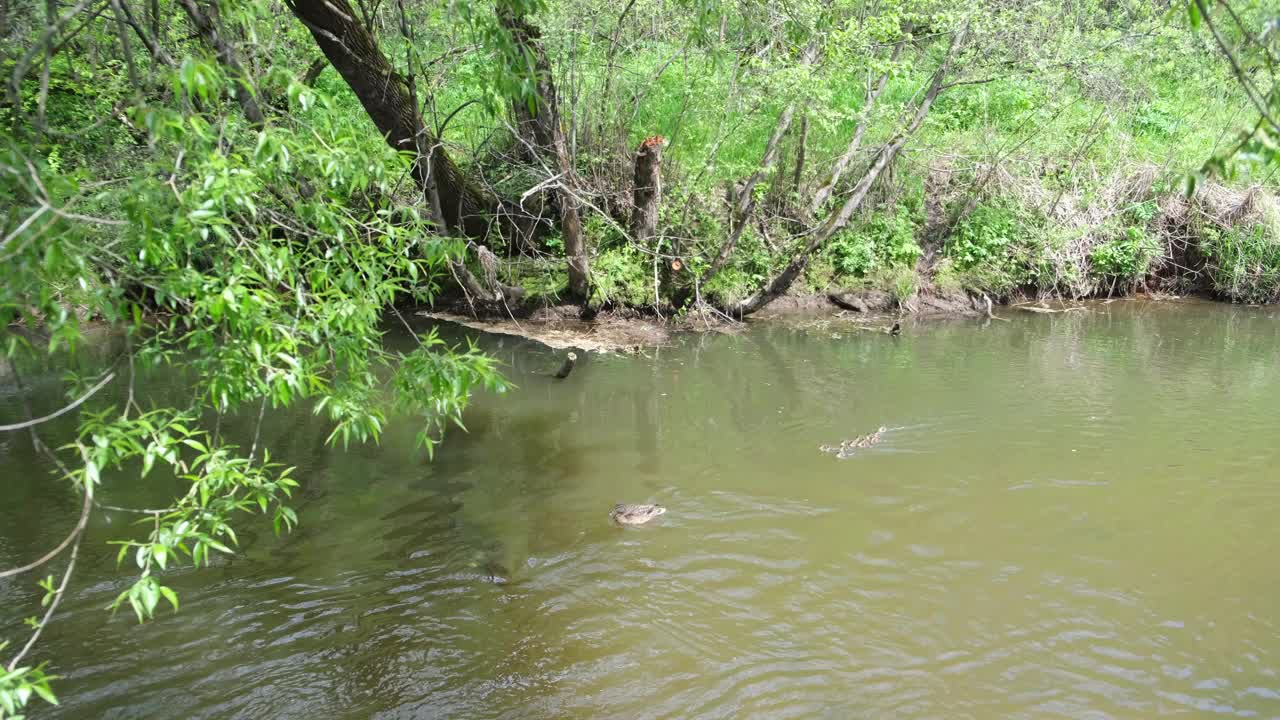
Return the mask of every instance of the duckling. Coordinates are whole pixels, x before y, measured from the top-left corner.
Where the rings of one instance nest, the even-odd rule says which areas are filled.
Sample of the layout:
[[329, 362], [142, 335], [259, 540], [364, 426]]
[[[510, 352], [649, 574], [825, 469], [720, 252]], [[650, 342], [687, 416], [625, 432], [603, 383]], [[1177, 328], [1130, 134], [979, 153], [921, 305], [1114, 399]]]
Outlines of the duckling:
[[859, 436], [850, 442], [850, 448], [867, 448], [875, 445], [880, 442], [882, 434], [887, 431], [887, 427], [881, 426], [876, 432], [866, 435]]
[[887, 427], [881, 425], [875, 432], [866, 437], [865, 443], [864, 447], [868, 447], [879, 443], [884, 433], [887, 432]]
[[615, 506], [609, 514], [610, 519], [619, 524], [626, 525], [641, 525], [666, 512], [666, 508], [658, 505], [650, 504], [624, 504], [620, 503]]

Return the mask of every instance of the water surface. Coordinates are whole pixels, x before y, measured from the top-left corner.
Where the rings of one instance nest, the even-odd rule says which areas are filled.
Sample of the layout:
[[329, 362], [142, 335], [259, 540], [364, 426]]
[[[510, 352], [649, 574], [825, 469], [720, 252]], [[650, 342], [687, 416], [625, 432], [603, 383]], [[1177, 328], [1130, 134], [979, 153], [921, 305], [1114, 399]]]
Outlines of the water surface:
[[[1280, 570], [1280, 482], [1276, 469], [1280, 416], [1280, 316], [1272, 309], [1203, 304], [1119, 302], [1050, 317], [1005, 311], [1009, 322], [911, 325], [899, 339], [834, 325], [804, 329], [759, 325], [741, 336], [693, 336], [642, 357], [590, 357], [563, 383], [536, 374], [558, 368], [558, 355], [525, 341], [483, 337], [520, 390], [479, 399], [431, 463], [413, 446], [414, 422], [393, 419], [382, 445], [343, 452], [324, 447], [327, 426], [305, 409], [269, 414], [263, 438], [274, 454], [299, 467], [301, 527], [277, 539], [263, 521], [241, 522], [242, 553], [205, 570], [178, 569], [164, 579], [182, 593], [183, 609], [144, 626], [102, 610], [126, 584], [105, 541], [131, 532], [129, 514], [96, 513], [75, 585], [40, 649], [58, 674], [63, 705], [36, 718], [429, 718], [1272, 717], [1280, 715]], [[24, 436], [0, 436], [0, 566], [31, 559], [58, 541], [77, 513], [78, 500], [49, 476]], [[617, 501], [664, 503], [670, 511], [649, 527], [610, 527], [606, 512]], [[4, 632], [39, 602], [26, 579], [0, 582]], [[163, 503], [176, 486], [162, 482], [103, 491], [104, 502], [131, 506]], [[817, 448], [887, 425], [882, 445], [842, 461]], [[36, 382], [42, 408], [58, 404], [57, 372]], [[12, 385], [0, 379], [0, 418], [20, 416]], [[178, 378], [149, 379], [152, 392], [181, 392]]]

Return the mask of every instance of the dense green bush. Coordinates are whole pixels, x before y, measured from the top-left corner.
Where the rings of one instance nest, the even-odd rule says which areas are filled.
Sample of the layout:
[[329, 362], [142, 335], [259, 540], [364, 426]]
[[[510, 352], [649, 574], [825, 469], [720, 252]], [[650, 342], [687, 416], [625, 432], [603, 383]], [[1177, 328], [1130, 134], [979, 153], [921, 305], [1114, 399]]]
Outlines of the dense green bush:
[[635, 305], [653, 304], [654, 300], [654, 291], [652, 257], [630, 246], [608, 249], [595, 256], [593, 264], [593, 288], [595, 299], [601, 302]]
[[913, 266], [922, 252], [916, 241], [917, 228], [908, 206], [899, 206], [895, 211], [877, 213], [862, 226], [839, 233], [830, 240], [827, 253], [830, 259], [834, 273], [839, 277], [865, 278], [879, 271]]
[[1273, 302], [1280, 298], [1280, 237], [1274, 224], [1260, 222], [1224, 230], [1214, 227], [1204, 229], [1200, 248], [1206, 259], [1206, 270], [1215, 290], [1232, 299], [1244, 302]]
[[1130, 226], [1124, 229], [1120, 235], [1095, 247], [1090, 254], [1090, 265], [1095, 273], [1107, 278], [1125, 282], [1134, 282], [1140, 280], [1147, 275], [1152, 261], [1160, 254], [1160, 246], [1156, 239], [1143, 228]]

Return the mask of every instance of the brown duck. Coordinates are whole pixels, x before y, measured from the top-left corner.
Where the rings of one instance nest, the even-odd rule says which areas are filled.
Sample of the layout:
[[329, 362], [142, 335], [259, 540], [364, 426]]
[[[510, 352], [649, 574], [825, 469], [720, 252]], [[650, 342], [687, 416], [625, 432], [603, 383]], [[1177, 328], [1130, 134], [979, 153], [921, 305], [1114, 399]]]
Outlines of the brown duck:
[[616, 505], [609, 514], [610, 519], [619, 524], [632, 526], [641, 525], [666, 512], [666, 508], [659, 505], [649, 504], [620, 504]]

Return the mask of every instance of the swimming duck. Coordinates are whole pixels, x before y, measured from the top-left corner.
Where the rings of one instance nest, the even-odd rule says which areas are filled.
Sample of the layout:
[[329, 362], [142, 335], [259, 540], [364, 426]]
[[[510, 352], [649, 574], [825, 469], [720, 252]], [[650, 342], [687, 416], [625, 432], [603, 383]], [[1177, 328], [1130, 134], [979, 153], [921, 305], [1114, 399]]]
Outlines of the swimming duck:
[[615, 506], [609, 514], [610, 519], [617, 523], [624, 525], [641, 525], [666, 512], [666, 508], [658, 505], [650, 504], [620, 504]]
[[853, 439], [842, 442], [838, 452], [841, 458], [851, 456], [854, 450], [859, 449], [868, 448], [879, 443], [883, 433], [887, 431], [887, 428], [883, 426], [873, 433], [859, 436]]
[[881, 426], [873, 433], [867, 435], [859, 436], [850, 442], [850, 447], [859, 448], [866, 448], [878, 444], [881, 439], [882, 434], [887, 431], [887, 427]]

